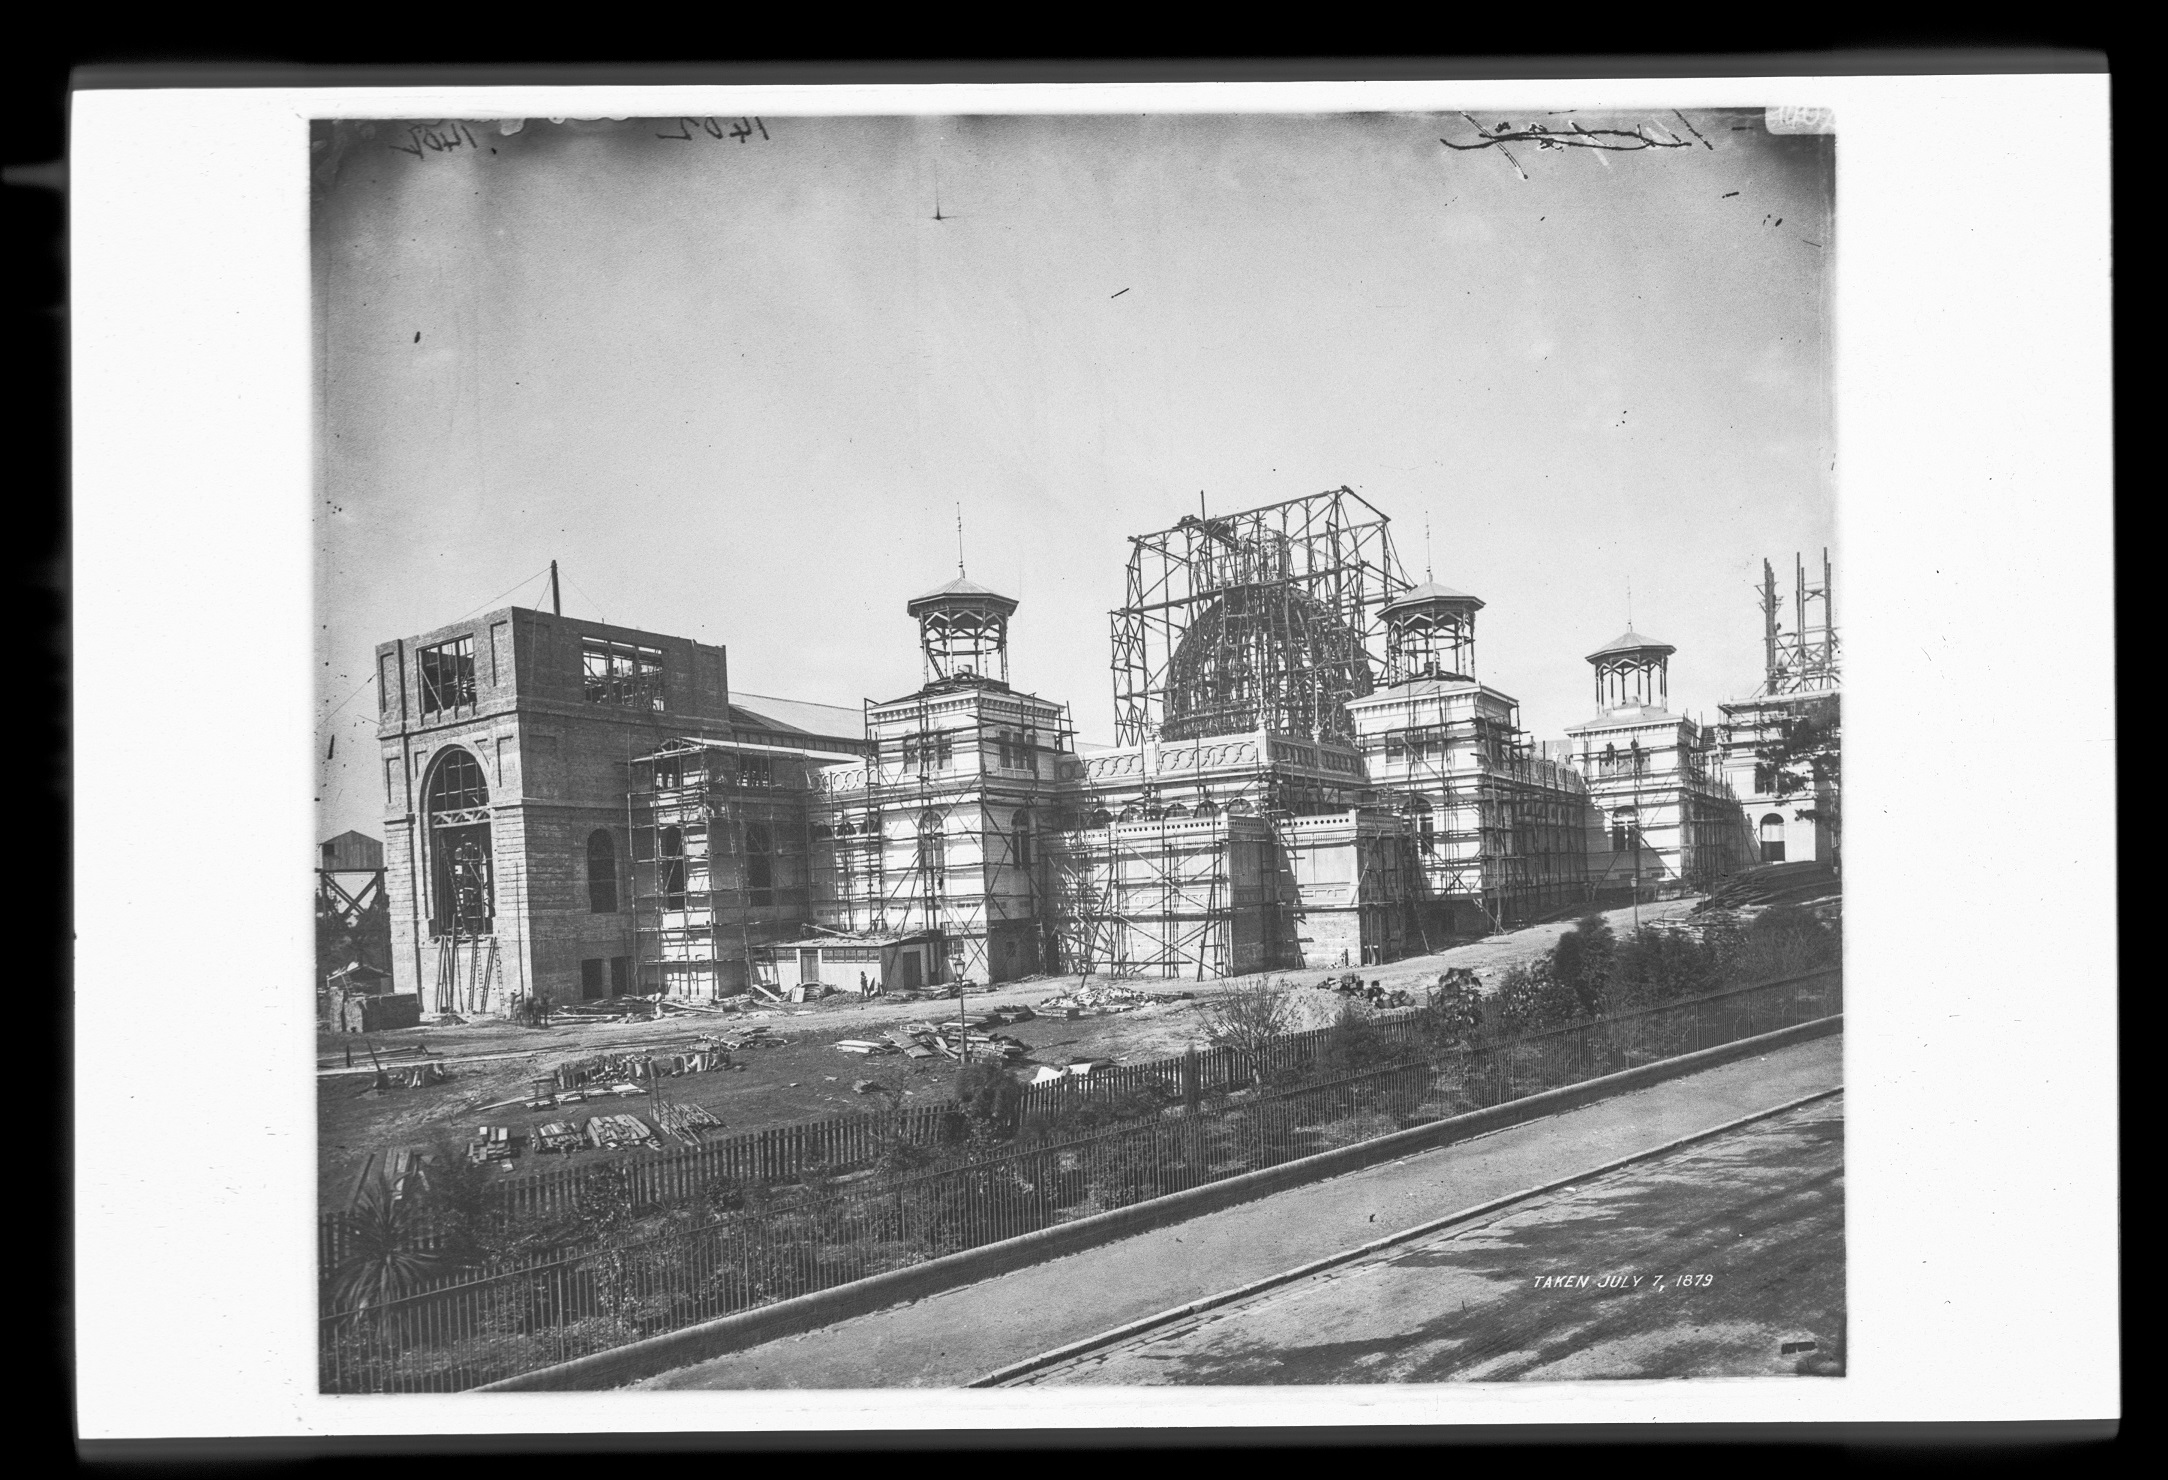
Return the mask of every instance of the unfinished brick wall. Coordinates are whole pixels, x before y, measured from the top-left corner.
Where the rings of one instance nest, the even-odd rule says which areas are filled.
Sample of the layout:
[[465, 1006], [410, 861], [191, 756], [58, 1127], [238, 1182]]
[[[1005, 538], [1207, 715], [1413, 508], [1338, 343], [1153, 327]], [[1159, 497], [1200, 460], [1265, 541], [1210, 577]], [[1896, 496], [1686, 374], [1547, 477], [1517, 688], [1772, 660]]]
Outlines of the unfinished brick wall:
[[[447, 937], [432, 931], [432, 836], [422, 812], [431, 769], [455, 745], [475, 756], [486, 784], [496, 962], [484, 1011], [503, 1011], [514, 997], [540, 988], [560, 1002], [580, 997], [583, 960], [632, 957], [632, 916], [622, 881], [618, 910], [598, 915], [589, 904], [586, 840], [597, 828], [610, 829], [621, 861], [629, 856], [625, 811], [627, 761], [673, 734], [722, 733], [728, 726], [727, 662], [722, 649], [680, 639], [511, 607], [378, 648], [380, 735], [385, 792], [386, 888], [391, 904], [395, 989], [418, 994], [424, 1012], [437, 1011], [439, 971]], [[660, 654], [660, 706], [590, 702], [582, 650], [589, 641]], [[440, 707], [425, 714], [421, 653], [465, 639], [471, 653], [471, 680], [437, 686]], [[462, 968], [477, 953], [462, 940]]]

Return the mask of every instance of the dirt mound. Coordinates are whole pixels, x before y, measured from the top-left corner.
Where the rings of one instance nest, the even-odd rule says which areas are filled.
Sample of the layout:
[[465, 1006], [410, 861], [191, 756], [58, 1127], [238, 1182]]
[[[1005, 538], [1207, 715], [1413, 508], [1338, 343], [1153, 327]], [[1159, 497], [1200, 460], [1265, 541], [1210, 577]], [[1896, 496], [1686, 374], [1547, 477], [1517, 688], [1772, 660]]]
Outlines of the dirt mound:
[[1338, 993], [1314, 987], [1291, 987], [1287, 993], [1290, 1016], [1288, 1031], [1297, 1032], [1312, 1030], [1329, 1026], [1338, 1020], [1344, 1004], [1349, 1000]]

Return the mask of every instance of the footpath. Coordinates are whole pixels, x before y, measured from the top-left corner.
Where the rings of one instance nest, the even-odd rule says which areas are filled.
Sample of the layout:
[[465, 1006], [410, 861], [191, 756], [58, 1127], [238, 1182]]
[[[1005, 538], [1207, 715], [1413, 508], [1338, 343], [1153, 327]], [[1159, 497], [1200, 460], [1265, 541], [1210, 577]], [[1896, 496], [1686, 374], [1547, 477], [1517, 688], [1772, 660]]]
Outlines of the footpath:
[[1835, 1034], [1455, 1144], [1292, 1190], [917, 1301], [695, 1364], [633, 1385], [648, 1390], [957, 1387], [1050, 1349], [1360, 1245], [1407, 1227], [1556, 1181], [1842, 1084], [1842, 1037]]

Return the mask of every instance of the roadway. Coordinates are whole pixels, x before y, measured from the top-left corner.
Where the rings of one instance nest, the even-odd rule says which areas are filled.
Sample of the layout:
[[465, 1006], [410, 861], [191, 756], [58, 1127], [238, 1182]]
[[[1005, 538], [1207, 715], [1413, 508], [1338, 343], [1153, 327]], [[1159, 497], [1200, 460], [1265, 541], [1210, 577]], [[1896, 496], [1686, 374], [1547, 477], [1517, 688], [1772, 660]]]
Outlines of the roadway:
[[1841, 1094], [1503, 1210], [1137, 1335], [1018, 1378], [1010, 1385], [1261, 1385], [1771, 1376], [1841, 1373], [1844, 1318]]
[[[1566, 1112], [1282, 1193], [790, 1338], [724, 1355], [638, 1383], [649, 1389], [961, 1387], [1027, 1358], [1459, 1212], [1553, 1183], [1842, 1085], [1842, 1036], [1833, 1034]], [[1569, 1224], [1590, 1242], [1570, 1260], [1558, 1249], [1570, 1226], [1561, 1223], [1544, 1253], [1594, 1274], [1629, 1267], [1642, 1246], [1612, 1245], [1604, 1214]], [[1828, 1277], [1841, 1297], [1841, 1260], [1829, 1260]], [[1723, 1164], [1707, 1161], [1689, 1175], [1715, 1175]], [[1726, 1292], [1744, 1276], [1734, 1268]], [[1829, 1155], [1839, 1141], [1825, 1132]]]

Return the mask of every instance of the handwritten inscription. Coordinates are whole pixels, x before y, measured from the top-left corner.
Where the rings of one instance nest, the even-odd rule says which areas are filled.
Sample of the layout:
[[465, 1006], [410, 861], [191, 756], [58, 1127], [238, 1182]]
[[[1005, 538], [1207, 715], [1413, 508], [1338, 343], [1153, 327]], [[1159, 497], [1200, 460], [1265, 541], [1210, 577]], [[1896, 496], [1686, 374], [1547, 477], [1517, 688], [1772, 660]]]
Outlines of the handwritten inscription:
[[1650, 1276], [1627, 1274], [1592, 1275], [1575, 1273], [1537, 1276], [1532, 1279], [1531, 1287], [1537, 1289], [1651, 1290], [1706, 1288], [1714, 1285], [1714, 1276], [1706, 1273]]
[[396, 151], [409, 153], [418, 158], [424, 158], [426, 153], [443, 153], [458, 149], [480, 147], [468, 127], [462, 122], [440, 120], [428, 123], [409, 124], [406, 129], [409, 142], [404, 144], [394, 143], [386, 146]]
[[688, 141], [703, 135], [713, 139], [732, 138], [742, 145], [756, 134], [765, 142], [770, 138], [763, 121], [758, 118], [738, 118], [726, 127], [713, 116], [700, 118], [682, 117], [676, 120], [677, 132], [657, 132], [656, 138]]

